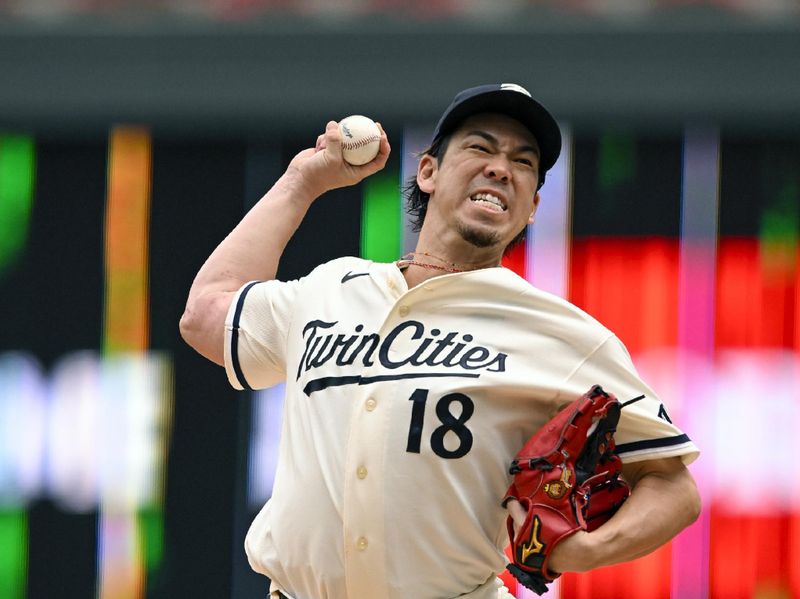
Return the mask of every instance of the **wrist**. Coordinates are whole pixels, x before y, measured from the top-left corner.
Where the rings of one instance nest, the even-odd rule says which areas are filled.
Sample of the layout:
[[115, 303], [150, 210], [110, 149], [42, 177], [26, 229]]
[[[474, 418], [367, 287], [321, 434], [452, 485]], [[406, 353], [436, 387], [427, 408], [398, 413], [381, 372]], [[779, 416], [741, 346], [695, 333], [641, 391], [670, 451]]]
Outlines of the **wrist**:
[[558, 543], [551, 553], [547, 566], [549, 570], [559, 573], [570, 572], [585, 572], [595, 568], [595, 552], [591, 534], [583, 530], [579, 530]]
[[290, 165], [278, 181], [276, 186], [280, 186], [285, 192], [290, 199], [294, 202], [305, 205], [306, 208], [312, 204], [316, 199], [328, 190], [324, 189], [310, 181], [306, 175], [297, 167]]

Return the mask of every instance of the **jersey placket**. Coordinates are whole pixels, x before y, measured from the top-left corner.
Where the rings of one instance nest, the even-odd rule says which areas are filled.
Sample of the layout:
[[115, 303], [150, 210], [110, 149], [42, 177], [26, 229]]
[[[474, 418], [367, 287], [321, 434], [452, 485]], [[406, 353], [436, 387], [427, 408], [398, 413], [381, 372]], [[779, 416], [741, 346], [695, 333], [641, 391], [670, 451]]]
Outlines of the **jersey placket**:
[[[385, 464], [387, 429], [391, 424], [391, 410], [394, 403], [393, 391], [395, 387], [390, 381], [353, 387], [352, 393], [356, 396], [352, 409], [350, 431], [345, 459], [343, 521], [345, 572], [348, 597], [389, 596], [386, 565], [385, 520]], [[398, 307], [387, 302], [389, 313], [380, 330], [382, 340], [398, 315]], [[369, 377], [384, 373], [375, 349], [372, 366], [365, 367], [362, 376]]]
[[384, 465], [383, 461], [385, 437], [384, 431], [387, 423], [388, 411], [385, 403], [375, 396], [373, 390], [367, 386], [356, 389], [358, 397], [353, 408], [352, 418], [345, 462], [343, 518], [344, 526], [344, 552], [346, 584], [349, 597], [364, 597], [385, 595], [379, 590], [386, 588], [384, 513]]

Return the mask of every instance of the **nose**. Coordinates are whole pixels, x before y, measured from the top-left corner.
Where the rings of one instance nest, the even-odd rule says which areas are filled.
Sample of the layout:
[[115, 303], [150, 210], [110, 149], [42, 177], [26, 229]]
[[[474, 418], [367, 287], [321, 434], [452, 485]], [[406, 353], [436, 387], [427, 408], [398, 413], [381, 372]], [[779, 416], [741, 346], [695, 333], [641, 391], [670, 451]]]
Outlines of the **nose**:
[[493, 156], [487, 163], [484, 170], [485, 177], [505, 183], [509, 182], [511, 175], [511, 170], [507, 158], [499, 154]]

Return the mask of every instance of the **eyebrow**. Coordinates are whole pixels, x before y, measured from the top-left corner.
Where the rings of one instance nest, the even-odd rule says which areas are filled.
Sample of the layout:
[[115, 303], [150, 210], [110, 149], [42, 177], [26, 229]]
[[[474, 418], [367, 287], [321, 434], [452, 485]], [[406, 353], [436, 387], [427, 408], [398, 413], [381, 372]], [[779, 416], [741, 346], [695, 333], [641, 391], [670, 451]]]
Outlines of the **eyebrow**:
[[[498, 145], [498, 139], [489, 133], [479, 130], [475, 130], [467, 132], [466, 137], [473, 136], [477, 136], [482, 138], [494, 145]], [[540, 157], [540, 152], [538, 147], [533, 145], [525, 144], [515, 149], [516, 152], [531, 152]]]

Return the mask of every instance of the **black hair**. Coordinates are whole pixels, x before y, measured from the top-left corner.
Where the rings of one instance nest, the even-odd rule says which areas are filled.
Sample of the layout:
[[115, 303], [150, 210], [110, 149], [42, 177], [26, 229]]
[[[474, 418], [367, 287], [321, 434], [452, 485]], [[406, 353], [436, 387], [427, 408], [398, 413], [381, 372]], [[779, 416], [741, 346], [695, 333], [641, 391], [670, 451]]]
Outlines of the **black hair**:
[[[420, 231], [425, 220], [430, 194], [422, 191], [417, 182], [415, 172], [407, 181], [403, 189], [407, 202], [406, 211], [411, 217], [412, 229], [415, 233]], [[427, 154], [442, 163], [453, 133], [447, 133], [434, 140], [429, 148], [418, 154], [420, 158]], [[506, 253], [525, 239], [527, 225], [509, 244], [505, 249]], [[537, 186], [537, 192], [544, 184], [546, 172], [542, 170]]]
[[[408, 179], [403, 191], [407, 199], [407, 205], [406, 212], [411, 216], [412, 230], [416, 232], [420, 231], [426, 215], [430, 194], [424, 192], [420, 189], [416, 179], [416, 173]], [[427, 154], [441, 163], [451, 140], [451, 134], [446, 134], [434, 140], [431, 146], [417, 156], [421, 157]]]

